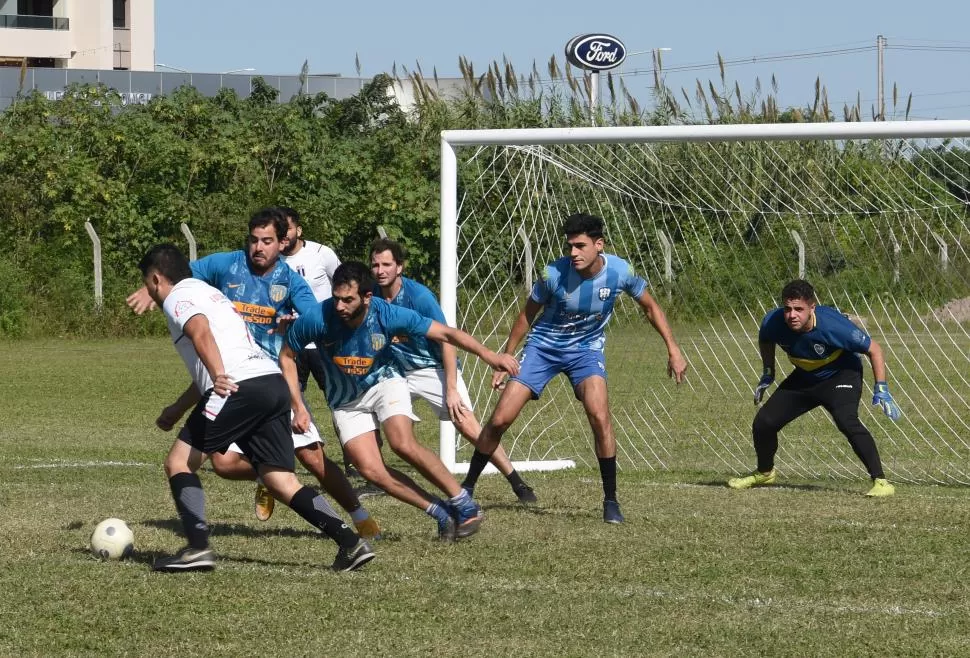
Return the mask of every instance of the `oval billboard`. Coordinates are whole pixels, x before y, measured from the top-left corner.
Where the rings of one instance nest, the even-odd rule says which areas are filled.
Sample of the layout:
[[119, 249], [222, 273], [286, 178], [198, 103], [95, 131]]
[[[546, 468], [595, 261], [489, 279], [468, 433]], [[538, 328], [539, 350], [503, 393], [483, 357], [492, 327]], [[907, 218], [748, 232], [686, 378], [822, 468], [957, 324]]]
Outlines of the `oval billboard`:
[[565, 49], [567, 61], [575, 66], [593, 71], [608, 70], [619, 66], [625, 59], [627, 52], [623, 43], [612, 35], [597, 33], [576, 36], [568, 42]]

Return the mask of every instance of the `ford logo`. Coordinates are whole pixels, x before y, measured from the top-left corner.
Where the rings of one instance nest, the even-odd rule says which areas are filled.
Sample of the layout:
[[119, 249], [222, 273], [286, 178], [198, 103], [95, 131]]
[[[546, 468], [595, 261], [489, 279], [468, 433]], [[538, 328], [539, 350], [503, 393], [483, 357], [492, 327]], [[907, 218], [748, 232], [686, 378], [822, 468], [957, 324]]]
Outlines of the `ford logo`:
[[619, 66], [625, 59], [627, 52], [623, 43], [615, 37], [605, 34], [586, 34], [575, 37], [568, 42], [565, 49], [567, 61], [575, 66], [593, 71], [608, 70]]

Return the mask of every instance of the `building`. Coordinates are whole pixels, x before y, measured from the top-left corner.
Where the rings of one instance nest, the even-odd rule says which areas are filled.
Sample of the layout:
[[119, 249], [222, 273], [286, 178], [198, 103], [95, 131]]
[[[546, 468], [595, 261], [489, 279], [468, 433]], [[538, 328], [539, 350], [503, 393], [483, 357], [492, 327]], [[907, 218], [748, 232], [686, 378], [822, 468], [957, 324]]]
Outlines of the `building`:
[[79, 69], [153, 71], [155, 42], [154, 0], [0, 0], [0, 66]]

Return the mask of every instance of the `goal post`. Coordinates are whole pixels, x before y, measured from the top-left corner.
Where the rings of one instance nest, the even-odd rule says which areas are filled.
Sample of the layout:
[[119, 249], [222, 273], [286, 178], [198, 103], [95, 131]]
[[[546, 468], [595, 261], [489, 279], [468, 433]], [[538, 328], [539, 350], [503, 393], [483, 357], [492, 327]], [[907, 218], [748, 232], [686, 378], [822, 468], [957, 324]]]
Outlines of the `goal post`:
[[[869, 364], [859, 415], [873, 432], [890, 476], [905, 482], [970, 482], [970, 318], [950, 304], [965, 301], [970, 315], [970, 143], [970, 121], [917, 121], [907, 122], [763, 124], [444, 131], [441, 137], [440, 300], [446, 319], [498, 351], [527, 293], [525, 283], [537, 274], [517, 246], [524, 242], [537, 269], [561, 255], [560, 222], [571, 212], [590, 212], [606, 220], [607, 250], [627, 260], [647, 279], [669, 318], [690, 366], [686, 385], [677, 390], [662, 377], [663, 344], [628, 299], [620, 303], [606, 335], [611, 406], [621, 467], [650, 469], [749, 470], [754, 462], [749, 429], [754, 413], [749, 392], [761, 370], [756, 344], [758, 322], [777, 302], [781, 286], [804, 271], [825, 304], [839, 308], [883, 344], [889, 361], [890, 386], [903, 408], [904, 418], [894, 425], [869, 409]], [[559, 382], [524, 412], [502, 442], [520, 471], [595, 464], [589, 427], [566, 382]], [[786, 473], [805, 476], [857, 477], [861, 468], [827, 416], [817, 410], [783, 432], [777, 459]], [[497, 399], [486, 368], [470, 358], [464, 373], [479, 419], [484, 423]], [[441, 424], [441, 458], [454, 473], [468, 470], [452, 424]]]

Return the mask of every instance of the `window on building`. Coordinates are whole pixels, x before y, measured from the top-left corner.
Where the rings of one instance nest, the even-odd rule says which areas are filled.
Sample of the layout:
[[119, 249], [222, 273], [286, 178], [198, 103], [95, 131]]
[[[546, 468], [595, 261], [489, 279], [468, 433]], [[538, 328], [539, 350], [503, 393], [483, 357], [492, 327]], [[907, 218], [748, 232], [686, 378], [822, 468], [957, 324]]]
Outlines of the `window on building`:
[[18, 0], [17, 5], [17, 12], [19, 15], [40, 16], [47, 16], [52, 17], [55, 0]]
[[113, 24], [114, 28], [128, 28], [129, 26], [127, 20], [127, 8], [128, 0], [113, 0]]

